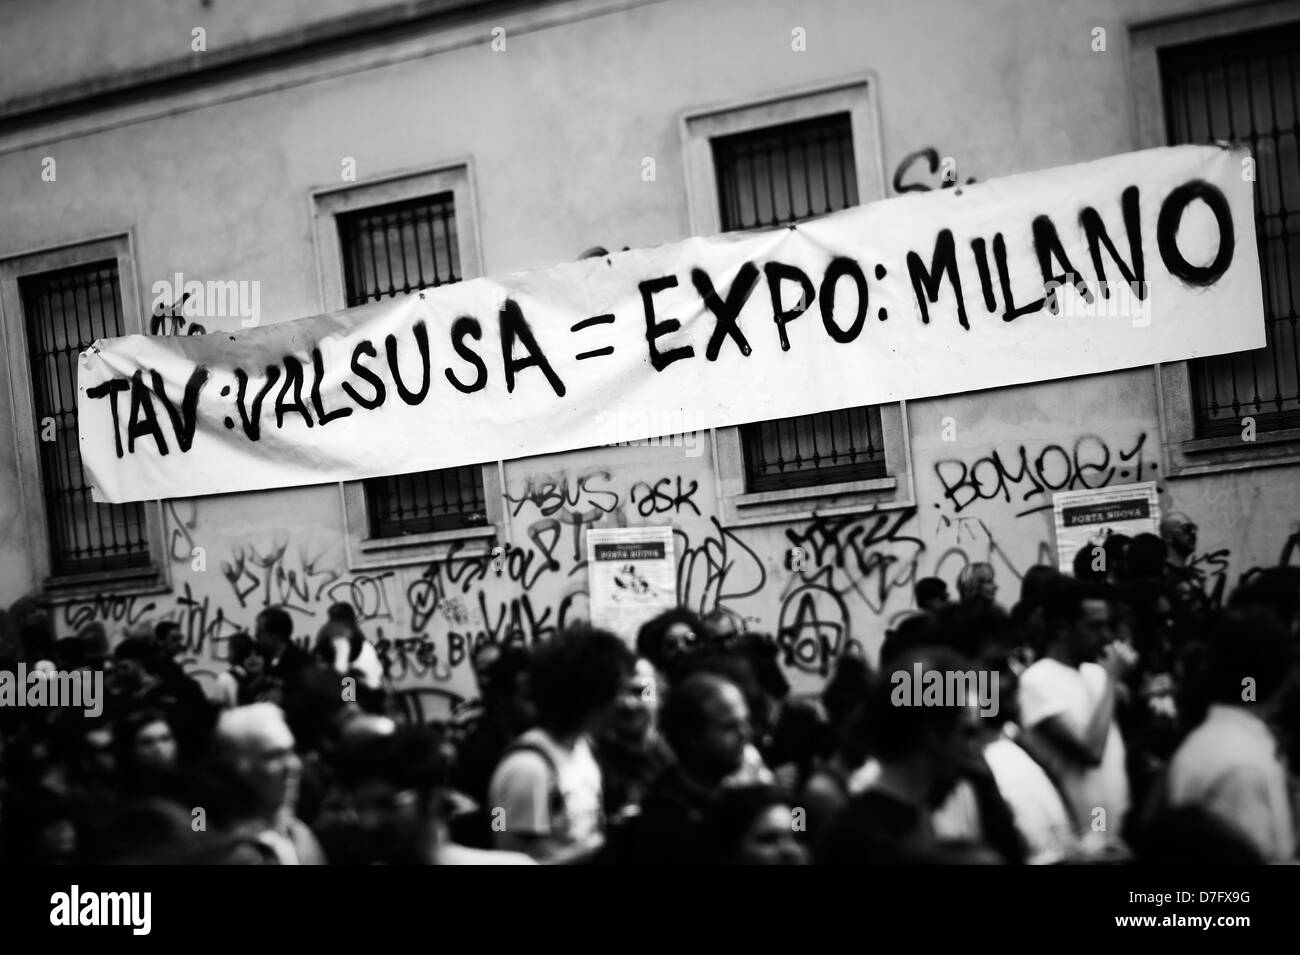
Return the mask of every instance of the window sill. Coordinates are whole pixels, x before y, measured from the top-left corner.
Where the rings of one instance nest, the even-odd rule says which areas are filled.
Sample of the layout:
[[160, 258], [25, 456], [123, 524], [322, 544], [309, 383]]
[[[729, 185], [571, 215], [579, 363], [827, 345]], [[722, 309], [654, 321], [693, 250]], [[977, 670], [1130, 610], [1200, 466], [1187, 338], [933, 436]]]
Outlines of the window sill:
[[160, 594], [170, 592], [171, 584], [166, 570], [155, 563], [147, 566], [110, 571], [73, 575], [46, 577], [41, 590], [51, 602], [61, 603], [90, 598], [108, 593], [124, 596]]
[[1246, 442], [1235, 436], [1194, 439], [1178, 442], [1176, 446], [1180, 453], [1173, 461], [1167, 472], [1168, 477], [1192, 476], [1231, 470], [1243, 470], [1300, 463], [1300, 429], [1287, 429], [1279, 431], [1257, 433], [1255, 442]]
[[[392, 567], [423, 563], [437, 559], [475, 559], [489, 554], [498, 534], [497, 528], [490, 524], [486, 526], [390, 538], [366, 538], [357, 542], [359, 560], [353, 561], [353, 569]], [[456, 553], [451, 556], [453, 547]]]
[[875, 479], [787, 491], [737, 495], [722, 524], [728, 528], [766, 526], [810, 521], [818, 517], [837, 517], [873, 513], [912, 506], [912, 501], [900, 499], [899, 480], [893, 476]]
[[832, 497], [841, 495], [867, 493], [897, 489], [897, 481], [893, 476], [874, 479], [783, 490], [753, 493], [743, 493], [735, 497], [735, 506], [742, 508], [816, 498]]
[[1300, 442], [1300, 428], [1258, 433], [1254, 442], [1245, 442], [1240, 437], [1228, 436], [1213, 438], [1196, 439], [1183, 442], [1184, 451], [1188, 454], [1202, 454], [1216, 451], [1249, 450], [1247, 446], [1252, 444], [1257, 447], [1264, 445], [1274, 445]]

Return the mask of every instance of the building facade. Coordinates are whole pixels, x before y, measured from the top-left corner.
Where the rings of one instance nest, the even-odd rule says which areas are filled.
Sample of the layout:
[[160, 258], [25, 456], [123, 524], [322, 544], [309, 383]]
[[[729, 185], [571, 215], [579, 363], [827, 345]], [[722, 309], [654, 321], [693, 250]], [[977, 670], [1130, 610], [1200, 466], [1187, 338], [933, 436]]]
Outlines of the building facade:
[[[182, 624], [189, 670], [205, 680], [224, 668], [225, 642], [267, 605], [288, 608], [301, 635], [314, 636], [332, 602], [352, 603], [403, 697], [427, 716], [474, 689], [468, 653], [480, 641], [537, 640], [587, 613], [584, 531], [592, 527], [673, 525], [680, 602], [776, 635], [795, 690], [815, 693], [841, 653], [875, 653], [891, 619], [913, 605], [913, 582], [989, 560], [1008, 605], [1030, 565], [1054, 562], [1052, 492], [1157, 481], [1163, 509], [1187, 512], [1200, 527], [1195, 565], [1214, 600], [1251, 568], [1293, 559], [1300, 530], [1300, 350], [1295, 289], [1300, 288], [1300, 2], [1227, 4], [1187, 0], [943, 3], [566, 0], [538, 4], [457, 1], [144, 4], [67, 3], [13, 3], [0, 48], [0, 315], [8, 383], [0, 391], [0, 606], [35, 592], [49, 602], [60, 637], [100, 620], [113, 632], [166, 617]], [[377, 303], [425, 286], [571, 261], [592, 248], [648, 247], [700, 234], [776, 225], [895, 195], [1083, 161], [1154, 145], [1239, 139], [1252, 145], [1268, 349], [1234, 356], [707, 431], [618, 446], [361, 482], [130, 505], [93, 505], [76, 451], [76, 355], [96, 338], [124, 334], [206, 334]]]

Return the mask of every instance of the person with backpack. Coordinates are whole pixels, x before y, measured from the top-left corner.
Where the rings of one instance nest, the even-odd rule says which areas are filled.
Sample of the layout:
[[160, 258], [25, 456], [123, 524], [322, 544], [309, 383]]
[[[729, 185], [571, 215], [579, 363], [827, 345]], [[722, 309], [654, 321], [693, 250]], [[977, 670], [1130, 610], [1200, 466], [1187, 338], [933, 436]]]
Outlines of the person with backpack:
[[492, 778], [486, 807], [498, 849], [525, 853], [537, 861], [550, 864], [582, 864], [590, 862], [605, 840], [601, 773], [589, 737], [604, 724], [633, 668], [634, 658], [625, 644], [611, 632], [576, 626], [537, 646], [527, 676], [538, 725], [519, 736], [507, 749]]

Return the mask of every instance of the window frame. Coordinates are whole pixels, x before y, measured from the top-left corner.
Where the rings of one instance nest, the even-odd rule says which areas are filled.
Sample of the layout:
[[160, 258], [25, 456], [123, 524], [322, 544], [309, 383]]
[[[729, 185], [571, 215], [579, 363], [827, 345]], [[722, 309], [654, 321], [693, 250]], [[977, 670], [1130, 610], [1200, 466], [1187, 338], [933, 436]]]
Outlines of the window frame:
[[[1168, 146], [1162, 79], [1157, 58], [1161, 49], [1300, 21], [1300, 0], [1279, 0], [1243, 8], [1127, 22], [1134, 149]], [[1158, 417], [1166, 478], [1171, 478], [1300, 463], [1300, 427], [1256, 434], [1254, 442], [1246, 442], [1237, 437], [1197, 437], [1190, 362], [1185, 361], [1154, 365]]]
[[[721, 233], [721, 212], [712, 147], [713, 138], [842, 113], [849, 114], [860, 205], [887, 198], [875, 72], [867, 72], [832, 81], [786, 89], [766, 95], [688, 110], [680, 115], [679, 122], [691, 234], [708, 236]], [[827, 516], [910, 506], [915, 500], [906, 401], [879, 405], [887, 476], [874, 479], [752, 493], [747, 488], [740, 426], [711, 429], [711, 440], [720, 519], [725, 526], [761, 525], [811, 519], [814, 513]]]
[[[452, 193], [461, 281], [483, 275], [473, 162], [468, 156], [417, 169], [313, 189], [309, 196], [318, 272], [319, 296], [326, 313], [346, 310], [346, 285], [342, 247], [337, 222], [337, 215], [448, 192]], [[502, 461], [480, 464], [487, 520], [481, 527], [381, 538], [372, 537], [364, 481], [351, 481], [339, 483], [348, 565], [351, 570], [405, 566], [445, 558], [454, 546], [458, 557], [478, 557], [489, 553], [494, 542], [503, 538]], [[357, 310], [381, 308], [398, 297], [358, 306]]]
[[6, 353], [18, 482], [18, 500], [23, 511], [25, 536], [35, 583], [40, 591], [56, 602], [72, 601], [107, 592], [123, 595], [164, 593], [171, 589], [170, 566], [166, 559], [163, 502], [158, 500], [143, 502], [149, 561], [141, 566], [76, 574], [53, 574], [50, 531], [37, 429], [24, 423], [34, 421], [35, 409], [26, 316], [22, 302], [20, 280], [35, 275], [112, 259], [117, 263], [124, 335], [148, 333], [143, 313], [132, 232], [125, 230], [94, 238], [79, 240], [6, 255], [0, 259], [0, 341]]

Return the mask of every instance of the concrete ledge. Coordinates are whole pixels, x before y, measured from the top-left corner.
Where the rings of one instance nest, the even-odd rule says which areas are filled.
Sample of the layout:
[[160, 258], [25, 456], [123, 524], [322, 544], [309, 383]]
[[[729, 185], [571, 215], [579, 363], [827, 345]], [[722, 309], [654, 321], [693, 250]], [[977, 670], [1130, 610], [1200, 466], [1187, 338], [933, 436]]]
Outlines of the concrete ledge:
[[150, 96], [159, 91], [173, 92], [180, 86], [196, 86], [263, 69], [282, 69], [289, 63], [410, 36], [411, 31], [457, 21], [467, 14], [534, 6], [524, 0], [411, 0], [378, 9], [349, 14], [295, 30], [122, 72], [107, 75], [0, 102], [0, 132], [23, 126], [46, 123], [52, 119], [101, 108], [132, 99]]
[[897, 488], [897, 480], [891, 476], [867, 480], [764, 492], [739, 494], [734, 499], [736, 506], [740, 508], [798, 500], [891, 490]]

